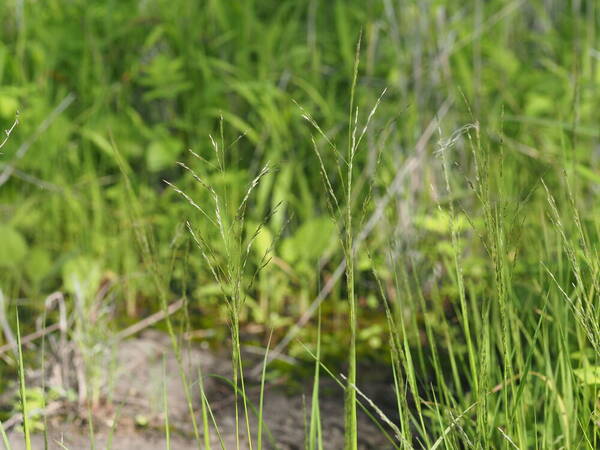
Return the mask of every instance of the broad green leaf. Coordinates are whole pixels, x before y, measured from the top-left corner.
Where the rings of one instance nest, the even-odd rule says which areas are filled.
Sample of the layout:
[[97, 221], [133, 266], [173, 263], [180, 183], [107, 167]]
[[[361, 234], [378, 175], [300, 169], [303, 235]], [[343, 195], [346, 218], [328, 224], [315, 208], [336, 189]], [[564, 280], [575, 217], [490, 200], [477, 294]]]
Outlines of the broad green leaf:
[[183, 69], [183, 59], [171, 57], [165, 54], [157, 54], [145, 68], [142, 76], [139, 80], [140, 84], [148, 88], [148, 90], [144, 95], [144, 99], [148, 101], [159, 99], [171, 99], [193, 87], [192, 83], [186, 79]]
[[535, 93], [531, 93], [527, 98], [525, 109], [525, 114], [528, 116], [543, 116], [546, 114], [552, 113], [555, 109], [555, 100], [549, 96]]
[[166, 137], [161, 139], [151, 142], [147, 150], [146, 159], [147, 166], [150, 171], [155, 172], [174, 166], [178, 157], [183, 150], [183, 145], [178, 139], [170, 137]]
[[600, 183], [600, 173], [597, 173], [593, 170], [583, 165], [580, 164], [576, 166], [576, 168], [577, 172], [584, 178], [591, 182], [596, 183]]
[[300, 226], [294, 235], [284, 240], [281, 247], [281, 255], [287, 262], [294, 263], [300, 261], [314, 263], [331, 244], [335, 226], [329, 218], [324, 217], [320, 217], [309, 221]]
[[[416, 219], [416, 225], [421, 228], [427, 231], [442, 234], [447, 234], [451, 232], [452, 220], [449, 212], [437, 210], [434, 214], [430, 215], [421, 216]], [[461, 232], [468, 228], [469, 224], [465, 216], [461, 214], [454, 218], [454, 226], [457, 232]]]
[[23, 236], [14, 228], [8, 225], [0, 225], [0, 267], [7, 268], [12, 268], [17, 266], [24, 258], [27, 252], [27, 244]]
[[63, 267], [63, 281], [65, 289], [70, 293], [83, 297], [88, 297], [94, 294], [100, 283], [102, 274], [99, 262], [88, 257], [82, 256], [69, 260]]
[[10, 120], [14, 119], [18, 109], [18, 100], [11, 96], [0, 95], [0, 118]]
[[585, 385], [591, 385], [600, 384], [600, 366], [589, 366], [587, 367], [581, 368], [573, 370], [573, 372], [578, 379]]
[[35, 283], [39, 282], [48, 274], [52, 267], [52, 262], [49, 254], [44, 248], [33, 248], [28, 254], [25, 264], [25, 271], [29, 279]]

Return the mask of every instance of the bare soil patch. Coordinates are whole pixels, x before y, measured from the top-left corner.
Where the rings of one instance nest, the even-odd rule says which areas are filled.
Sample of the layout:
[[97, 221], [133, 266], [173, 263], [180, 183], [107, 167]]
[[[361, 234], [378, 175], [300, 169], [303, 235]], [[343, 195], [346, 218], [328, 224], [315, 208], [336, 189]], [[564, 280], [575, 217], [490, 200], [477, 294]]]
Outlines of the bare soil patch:
[[[168, 380], [166, 386], [171, 434], [171, 449], [176, 450], [198, 449], [198, 445], [194, 439], [188, 408], [177, 365], [167, 336], [155, 331], [146, 331], [138, 337], [121, 342], [115, 352], [115, 363], [111, 369], [113, 385], [107, 390], [107, 399], [92, 411], [93, 418], [95, 449], [107, 448], [110, 440], [113, 450], [146, 449], [165, 449], [167, 445], [164, 429], [163, 388], [165, 368]], [[310, 406], [310, 384], [305, 391], [291, 394], [280, 384], [270, 383], [266, 390], [264, 412], [266, 427], [263, 437], [265, 448], [280, 449], [303, 449]], [[65, 402], [47, 416], [49, 449], [64, 448], [59, 443], [70, 449], [91, 449], [87, 409]], [[205, 390], [208, 397], [226, 449], [236, 448], [235, 431], [235, 407], [232, 389], [223, 381], [215, 377], [206, 377]], [[341, 390], [325, 379], [320, 402], [325, 449], [343, 449], [343, 402]], [[193, 346], [185, 352], [185, 365], [189, 378], [196, 381], [200, 367], [204, 374], [216, 374], [230, 378], [231, 363], [228, 355]], [[369, 418], [362, 413], [359, 418], [360, 447], [364, 449], [382, 449], [393, 448]], [[14, 450], [24, 448], [22, 433], [12, 429], [9, 434]], [[248, 397], [258, 406], [259, 387], [250, 383], [248, 387]], [[200, 397], [198, 385], [193, 383], [192, 392], [195, 411], [200, 411]], [[33, 436], [33, 449], [44, 449], [44, 435], [39, 433]], [[221, 448], [213, 426], [211, 438], [213, 448]], [[240, 438], [241, 448], [248, 448], [243, 432]], [[256, 419], [252, 417], [252, 429], [256, 431]]]

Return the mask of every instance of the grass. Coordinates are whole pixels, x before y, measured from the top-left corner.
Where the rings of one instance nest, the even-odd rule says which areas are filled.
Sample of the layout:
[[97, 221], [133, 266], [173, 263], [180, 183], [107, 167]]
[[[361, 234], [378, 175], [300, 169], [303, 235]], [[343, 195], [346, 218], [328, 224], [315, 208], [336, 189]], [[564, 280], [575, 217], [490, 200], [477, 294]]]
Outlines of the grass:
[[[344, 390], [345, 449], [357, 449], [366, 409], [392, 448], [597, 448], [600, 329], [598, 318], [600, 213], [596, 202], [600, 165], [597, 155], [599, 12], [595, 2], [503, 1], [443, 2], [275, 1], [233, 3], [211, 0], [201, 8], [191, 0], [114, 1], [90, 6], [88, 2], [52, 0], [45, 7], [17, 0], [0, 5], [0, 126], [8, 131], [0, 140], [0, 288], [7, 301], [2, 338], [11, 345], [11, 327], [18, 340], [15, 354], [1, 353], [0, 378], [17, 381], [21, 405], [4, 405], [0, 418], [4, 425], [23, 410], [24, 443], [31, 449], [30, 433], [40, 419], [25, 374], [38, 364], [35, 352], [22, 344], [40, 316], [57, 323], [59, 313], [47, 310], [44, 299], [54, 292], [64, 293], [69, 325], [63, 334], [83, 368], [80, 382], [60, 387], [75, 391], [89, 409], [91, 434], [94, 408], [111, 396], [99, 375], [113, 334], [161, 309], [179, 374], [164, 373], [163, 415], [168, 446], [173, 436], [166, 385], [182, 383], [197, 448], [225, 446], [226, 432], [212, 409], [204, 371], [190, 376], [185, 367], [182, 332], [206, 328], [216, 330], [209, 343], [230, 348], [236, 448], [267, 448], [269, 380], [282, 375], [310, 388], [305, 427], [305, 448], [320, 449], [330, 445], [323, 415], [324, 383], [332, 377]], [[243, 358], [245, 344], [267, 349], [255, 372]], [[386, 396], [373, 395], [374, 373], [386, 371]], [[261, 386], [256, 409], [246, 383], [256, 373]], [[301, 363], [294, 368], [276, 360], [283, 351]], [[182, 298], [182, 312], [169, 315], [169, 302]], [[250, 325], [263, 331], [249, 336]]]
[[25, 378], [25, 373], [24, 375], [25, 367], [23, 361], [23, 357], [21, 341], [21, 336], [19, 323], [18, 308], [16, 311], [16, 319], [17, 326], [16, 330], [18, 355], [19, 389], [19, 394], [21, 405], [21, 409], [23, 420], [22, 419], [25, 445], [26, 450], [31, 450], [31, 428], [29, 416], [29, 410], [27, 400]]

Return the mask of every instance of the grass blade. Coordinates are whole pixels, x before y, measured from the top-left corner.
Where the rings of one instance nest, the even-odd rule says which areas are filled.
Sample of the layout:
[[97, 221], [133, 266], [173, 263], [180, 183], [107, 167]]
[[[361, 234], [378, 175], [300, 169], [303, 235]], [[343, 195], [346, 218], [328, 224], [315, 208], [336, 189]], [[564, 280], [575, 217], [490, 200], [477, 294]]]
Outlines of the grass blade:
[[31, 450], [30, 421], [29, 412], [26, 395], [26, 387], [24, 371], [23, 355], [21, 342], [20, 323], [18, 310], [18, 306], [16, 309], [16, 330], [17, 338], [18, 360], [19, 384], [19, 388], [22, 411], [23, 419], [23, 428], [25, 436], [25, 446], [26, 450]]

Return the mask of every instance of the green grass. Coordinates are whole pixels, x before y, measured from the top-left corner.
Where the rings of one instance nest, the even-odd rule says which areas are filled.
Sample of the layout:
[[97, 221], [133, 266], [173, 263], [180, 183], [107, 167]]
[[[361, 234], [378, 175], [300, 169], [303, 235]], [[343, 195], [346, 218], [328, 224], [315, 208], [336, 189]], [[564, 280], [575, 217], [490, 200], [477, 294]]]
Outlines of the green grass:
[[25, 368], [23, 360], [23, 349], [21, 343], [21, 338], [18, 309], [16, 311], [16, 333], [17, 339], [18, 361], [19, 385], [19, 395], [20, 399], [24, 437], [25, 446], [26, 450], [31, 450], [31, 423], [29, 415], [30, 413], [28, 406], [26, 391], [25, 373]]
[[[7, 301], [1, 344], [11, 343], [10, 329], [18, 330], [18, 352], [2, 354], [0, 390], [12, 388], [8, 380], [18, 380], [23, 411], [28, 408], [25, 368], [38, 366], [38, 357], [19, 345], [41, 316], [56, 324], [59, 312], [46, 310], [46, 296], [62, 291], [72, 327], [66, 332], [84, 366], [86, 391], [77, 392], [86, 405], [97, 405], [106, 393], [96, 374], [114, 333], [159, 309], [167, 315], [160, 327], [168, 332], [179, 367], [179, 380], [185, 388], [189, 417], [198, 447], [210, 448], [208, 433], [222, 433], [212, 411], [201, 372], [193, 382], [183, 369], [181, 332], [204, 327], [217, 330], [211, 344], [227, 341], [231, 351], [237, 447], [266, 448], [268, 385], [271, 376], [283, 373], [311, 390], [306, 427], [306, 449], [321, 449], [328, 443], [320, 409], [323, 378], [334, 375], [344, 390], [346, 449], [357, 449], [361, 409], [367, 410], [397, 448], [598, 448], [598, 386], [600, 382], [599, 264], [600, 214], [597, 199], [600, 168], [597, 123], [600, 10], [594, 1], [364, 1], [274, 0], [240, 2], [173, 0], [95, 2], [51, 0], [43, 4], [14, 0], [0, 4], [0, 128], [8, 130], [0, 140], [0, 288]], [[261, 380], [257, 427], [253, 429], [242, 348], [244, 344], [270, 348], [255, 373]], [[385, 407], [369, 396], [370, 364], [387, 370], [389, 396]], [[283, 351], [301, 361], [300, 367], [286, 367], [273, 358]], [[185, 312], [169, 317], [168, 304], [184, 297]], [[260, 325], [265, 333], [244, 341], [247, 324]], [[0, 420], [4, 424], [20, 407], [4, 404]], [[166, 435], [170, 441], [168, 402], [163, 397]], [[25, 439], [29, 442], [29, 415], [24, 414]], [[20, 321], [8, 313], [18, 306]]]

